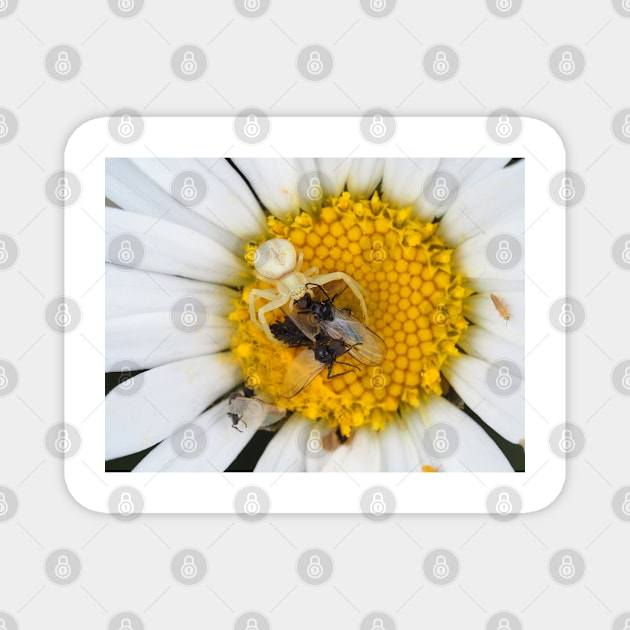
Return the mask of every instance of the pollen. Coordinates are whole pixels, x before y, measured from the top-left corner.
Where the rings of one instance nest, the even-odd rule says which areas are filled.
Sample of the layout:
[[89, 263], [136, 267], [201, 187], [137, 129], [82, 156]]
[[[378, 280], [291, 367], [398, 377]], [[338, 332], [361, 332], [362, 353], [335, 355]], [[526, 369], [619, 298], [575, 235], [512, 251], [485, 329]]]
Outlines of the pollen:
[[[251, 266], [257, 245], [271, 238], [287, 238], [303, 255], [302, 271], [315, 266], [323, 273], [337, 271], [347, 273], [365, 289], [370, 329], [384, 340], [387, 350], [381, 366], [367, 367], [346, 354], [339, 359], [357, 365], [358, 371], [338, 364], [334, 366], [332, 374], [349, 370], [344, 375], [329, 379], [326, 368], [303, 390], [291, 398], [281, 397], [283, 379], [301, 348], [290, 348], [272, 343], [248, 317], [247, 296], [252, 288], [269, 288], [262, 280], [255, 280], [245, 289], [230, 318], [235, 324], [232, 351], [250, 385], [287, 410], [298, 412], [310, 419], [323, 421], [347, 437], [360, 425], [382, 430], [405, 406], [416, 406], [430, 394], [441, 395], [443, 390], [442, 368], [449, 359], [459, 354], [458, 341], [469, 325], [463, 314], [464, 302], [473, 292], [453, 269], [451, 251], [437, 234], [438, 223], [424, 223], [415, 218], [410, 207], [398, 209], [382, 201], [376, 191], [370, 199], [353, 197], [344, 191], [339, 197], [330, 198], [320, 211], [300, 212], [283, 222], [274, 217], [268, 219], [268, 234], [246, 247], [245, 259]], [[345, 290], [334, 303], [339, 308], [348, 308], [360, 320], [361, 316], [356, 298]], [[270, 315], [269, 321], [280, 320], [285, 315], [280, 310]]]

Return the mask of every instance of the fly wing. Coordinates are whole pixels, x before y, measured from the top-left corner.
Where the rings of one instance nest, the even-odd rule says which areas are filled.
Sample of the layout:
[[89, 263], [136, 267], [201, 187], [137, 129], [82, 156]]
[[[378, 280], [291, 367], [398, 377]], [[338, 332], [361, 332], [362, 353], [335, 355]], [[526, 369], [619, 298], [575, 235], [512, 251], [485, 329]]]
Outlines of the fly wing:
[[334, 307], [334, 318], [330, 321], [323, 321], [320, 326], [329, 337], [342, 340], [350, 346], [354, 346], [348, 351], [351, 356], [365, 365], [372, 366], [379, 366], [386, 356], [386, 346], [384, 341], [371, 330], [348, 312]]
[[262, 423], [261, 428], [266, 429], [273, 426], [285, 417], [287, 413], [287, 410], [281, 407], [271, 404], [264, 403], [265, 411], [265, 418]]
[[306, 336], [310, 341], [314, 341], [316, 336], [320, 331], [320, 324], [313, 319], [312, 315], [308, 314], [299, 314], [294, 306], [294, 310], [291, 314], [287, 314], [287, 317], [295, 324], [302, 334]]
[[323, 369], [325, 365], [317, 360], [312, 349], [308, 348], [301, 351], [295, 358], [288, 368], [282, 387], [281, 394], [283, 397], [290, 398], [296, 395], [312, 382], [312, 381]]
[[253, 422], [264, 417], [264, 404], [258, 399], [238, 395], [232, 397], [229, 401], [227, 409], [227, 413], [233, 414], [247, 422], [251, 420]]

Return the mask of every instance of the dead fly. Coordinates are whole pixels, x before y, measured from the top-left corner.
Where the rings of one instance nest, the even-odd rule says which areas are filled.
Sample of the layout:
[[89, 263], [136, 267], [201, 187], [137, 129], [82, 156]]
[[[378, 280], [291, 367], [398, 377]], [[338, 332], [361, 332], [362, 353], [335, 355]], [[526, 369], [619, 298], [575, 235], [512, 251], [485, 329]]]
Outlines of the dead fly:
[[507, 322], [511, 319], [511, 315], [506, 305], [503, 300], [496, 295], [492, 293], [490, 296], [495, 307], [501, 317]]
[[340, 293], [335, 293], [332, 299], [322, 285], [308, 284], [309, 288], [314, 287], [320, 291], [323, 299], [317, 300], [307, 294], [295, 302], [295, 308], [290, 314], [286, 314], [296, 325], [304, 335], [314, 342], [321, 330], [324, 335], [332, 340], [343, 340], [348, 347], [347, 351], [355, 359], [367, 366], [377, 366], [381, 364], [385, 356], [386, 346], [383, 340], [371, 330], [351, 314], [350, 310], [337, 308], [333, 303]]
[[243, 393], [235, 392], [231, 394], [228, 400], [227, 416], [231, 419], [233, 428], [240, 432], [243, 432], [238, 426], [241, 421], [247, 427], [248, 425], [246, 419], [252, 422], [256, 422], [260, 421], [260, 428], [266, 428], [270, 427], [281, 420], [286, 414], [286, 409], [264, 402], [254, 396], [254, 390], [246, 386], [243, 389]]
[[[331, 339], [323, 333], [318, 333], [314, 342], [302, 335], [302, 343], [295, 343], [293, 347], [304, 345], [308, 346], [298, 354], [288, 368], [282, 387], [281, 393], [283, 397], [290, 398], [296, 395], [309, 385], [320, 372], [327, 367], [327, 378], [331, 379], [348, 373], [354, 370], [361, 370], [358, 366], [339, 360], [340, 357], [351, 351], [353, 347], [341, 339]], [[290, 334], [291, 338], [297, 340], [298, 329], [292, 330], [292, 325], [287, 321], [282, 329], [285, 334]], [[345, 365], [352, 369], [332, 374], [335, 365]], [[288, 338], [281, 336], [277, 338], [286, 343]]]

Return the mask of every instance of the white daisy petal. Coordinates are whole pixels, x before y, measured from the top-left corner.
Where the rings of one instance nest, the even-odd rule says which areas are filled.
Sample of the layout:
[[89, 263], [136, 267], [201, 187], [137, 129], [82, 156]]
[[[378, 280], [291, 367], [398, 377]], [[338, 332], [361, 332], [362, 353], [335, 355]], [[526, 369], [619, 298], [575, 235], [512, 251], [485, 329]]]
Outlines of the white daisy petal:
[[381, 455], [378, 436], [376, 432], [370, 429], [358, 429], [350, 440], [338, 447], [322, 468], [322, 472], [381, 472]]
[[234, 331], [233, 326], [224, 316], [208, 315], [202, 328], [193, 332], [183, 331], [174, 327], [170, 312], [154, 312], [111, 318], [106, 320], [105, 328], [106, 340], [106, 371], [116, 370], [117, 364], [128, 361], [134, 363], [141, 369], [154, 367], [182, 359], [215, 353], [229, 348]]
[[[106, 459], [112, 459], [144, 450], [169, 436], [180, 423], [191, 421], [217, 399], [235, 387], [242, 378], [239, 367], [230, 357], [229, 353], [210, 355], [175, 362], [144, 372], [113, 389], [105, 399], [106, 436], [105, 443]], [[140, 387], [131, 393], [133, 386]]]
[[316, 158], [316, 170], [326, 176], [322, 178], [325, 182], [330, 181], [332, 186], [329, 190], [327, 184], [324, 187], [324, 196], [339, 196], [344, 189], [352, 163], [352, 159], [348, 158]]
[[257, 158], [233, 158], [234, 163], [252, 187], [265, 207], [279, 219], [285, 219], [290, 215], [296, 213], [300, 206], [300, 198], [298, 192], [298, 183], [303, 175], [316, 172], [316, 162], [312, 160], [290, 158], [266, 159], [262, 160]]
[[437, 469], [437, 464], [434, 462], [426, 451], [423, 441], [426, 432], [425, 421], [418, 410], [407, 406], [401, 414], [402, 419], [408, 430], [416, 451], [416, 460], [415, 465], [410, 470], [414, 469], [420, 471], [425, 466], [430, 466]]
[[414, 204], [422, 194], [425, 183], [439, 165], [439, 158], [406, 158], [385, 160], [382, 188], [384, 201], [394, 204], [399, 208]]
[[442, 158], [439, 163], [438, 170], [444, 170], [452, 174], [456, 177], [461, 188], [468, 187], [473, 185], [497, 171], [503, 169], [510, 160], [510, 158]]
[[[310, 454], [307, 450], [305, 461], [306, 472], [321, 472], [326, 464], [332, 457], [336, 449], [329, 448], [324, 448], [315, 455]], [[328, 445], [336, 442], [336, 437], [331, 435], [334, 432], [322, 422], [311, 422], [311, 429], [316, 431], [323, 444]]]
[[524, 354], [522, 345], [511, 343], [497, 336], [493, 333], [479, 326], [473, 325], [468, 328], [465, 333], [459, 341], [458, 345], [468, 354], [484, 360], [488, 363], [493, 363], [500, 360], [508, 360], [518, 365], [522, 374], [523, 368]]
[[[499, 396], [490, 390], [485, 380], [490, 365], [484, 361], [473, 357], [461, 356], [443, 367], [443, 372], [449, 382], [464, 401], [480, 418], [506, 439], [514, 443], [524, 439], [524, 410], [522, 402], [522, 396], [517, 393], [505, 396]], [[517, 375], [510, 375], [516, 380]]]
[[456, 246], [480, 233], [495, 234], [501, 231], [507, 231], [517, 235], [523, 232], [522, 218], [524, 214], [524, 162], [521, 161], [509, 167], [491, 173], [484, 180], [462, 190], [454, 204], [443, 216], [437, 233], [442, 236], [450, 246]]
[[106, 318], [154, 312], [167, 312], [181, 298], [193, 298], [199, 301], [209, 314], [228, 316], [234, 309], [234, 300], [239, 299], [239, 293], [221, 285], [206, 283], [175, 276], [127, 268], [107, 263], [105, 280], [106, 294]]
[[[251, 276], [244, 262], [220, 244], [197, 232], [165, 220], [156, 220], [149, 216], [112, 208], [106, 208], [106, 232], [110, 238], [127, 233], [135, 235], [142, 243], [145, 253], [137, 266], [141, 269], [234, 286], [242, 286]], [[108, 258], [108, 262], [119, 262]]]
[[[233, 240], [225, 245], [231, 249], [238, 247], [241, 242], [265, 229], [265, 220], [263, 210], [244, 180], [228, 161], [222, 158], [214, 159], [168, 158], [157, 160], [153, 159], [139, 158], [132, 161], [135, 166], [172, 198], [171, 187], [176, 177], [184, 171], [190, 171], [205, 182], [205, 194], [200, 193], [198, 202], [190, 205], [186, 204], [186, 208], [204, 218], [213, 225], [214, 239], [223, 242], [228, 236]], [[216, 237], [216, 232], [221, 234], [220, 238]]]
[[302, 416], [296, 414], [290, 417], [276, 434], [265, 449], [256, 465], [254, 472], [304, 472], [306, 468], [305, 455], [299, 447], [298, 437], [305, 426], [312, 423]]
[[356, 196], [370, 197], [378, 186], [382, 179], [385, 162], [384, 158], [364, 158], [352, 160], [348, 174], [346, 184], [348, 191]]
[[204, 432], [206, 439], [206, 445], [204, 451], [191, 458], [177, 456], [170, 439], [166, 439], [154, 449], [134, 468], [134, 472], [223, 472], [234, 460], [252, 438], [262, 422], [262, 418], [248, 421], [248, 427], [242, 427], [242, 432], [232, 429], [232, 423], [227, 414], [228, 401], [224, 400], [202, 414], [192, 422]]
[[442, 461], [439, 465], [442, 472], [512, 472], [513, 468], [501, 450], [483, 429], [473, 419], [443, 398], [431, 395], [426, 402], [421, 402], [420, 409], [423, 416], [430, 423], [437, 423], [449, 425], [455, 430], [459, 442], [457, 450], [452, 456]]
[[504, 319], [496, 308], [489, 293], [479, 293], [471, 296], [464, 302], [464, 315], [470, 321], [480, 326], [499, 338], [524, 348], [525, 308], [525, 296], [523, 292], [502, 292], [497, 296], [502, 301], [510, 316], [509, 322]]
[[[124, 210], [146, 215], [156, 220], [162, 218], [170, 222], [195, 231], [208, 237], [218, 240], [216, 227], [207, 218], [189, 208], [182, 206], [171, 195], [168, 188], [164, 188], [145, 173], [131, 160], [123, 158], [114, 158], [106, 160], [106, 197]], [[158, 176], [153, 171], [165, 171], [165, 177], [174, 177], [175, 173], [170, 173], [158, 160], [148, 159], [143, 161], [154, 176]], [[231, 236], [229, 246], [233, 246], [235, 238]], [[229, 237], [229, 233], [225, 232], [225, 238]]]
[[420, 460], [416, 441], [416, 437], [409, 429], [407, 424], [397, 419], [387, 424], [384, 430], [378, 435], [380, 444], [382, 461], [381, 467], [384, 472], [408, 472], [418, 467]]

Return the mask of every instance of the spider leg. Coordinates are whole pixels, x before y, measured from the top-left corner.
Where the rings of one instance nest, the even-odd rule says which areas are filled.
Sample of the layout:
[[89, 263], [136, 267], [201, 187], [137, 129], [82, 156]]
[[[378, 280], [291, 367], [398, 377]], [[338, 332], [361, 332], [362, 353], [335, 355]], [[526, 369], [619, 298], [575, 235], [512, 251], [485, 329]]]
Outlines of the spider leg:
[[334, 272], [313, 278], [314, 283], [322, 285], [337, 280], [343, 280], [357, 298], [360, 304], [364, 319], [364, 323], [367, 327], [369, 323], [369, 319], [367, 311], [367, 308], [361, 285], [348, 275], [342, 272]]
[[287, 298], [281, 296], [276, 299], [266, 304], [258, 310], [258, 320], [263, 331], [269, 340], [279, 345], [283, 344], [275, 338], [271, 332], [270, 327], [265, 317], [266, 313], [270, 312], [278, 308], [280, 308], [287, 302]]
[[249, 294], [248, 300], [249, 304], [249, 310], [250, 318], [252, 322], [260, 327], [257, 321], [256, 311], [255, 304], [257, 299], [265, 299], [269, 301], [273, 300], [277, 297], [277, 293], [275, 290], [271, 289], [264, 290], [260, 289], [252, 289]]

